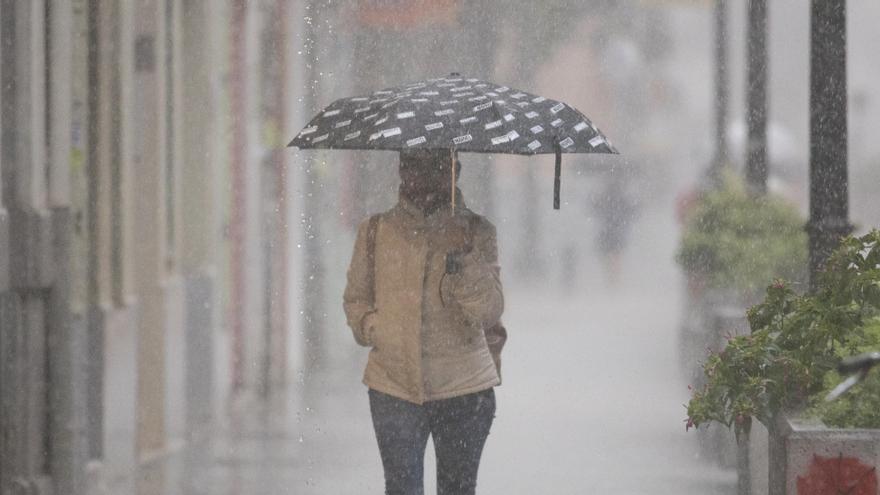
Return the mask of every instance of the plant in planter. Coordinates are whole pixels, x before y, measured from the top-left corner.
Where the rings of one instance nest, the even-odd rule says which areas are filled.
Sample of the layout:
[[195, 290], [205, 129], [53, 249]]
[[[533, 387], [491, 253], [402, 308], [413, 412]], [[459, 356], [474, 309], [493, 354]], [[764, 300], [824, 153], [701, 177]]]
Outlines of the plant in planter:
[[[851, 391], [832, 402], [823, 401], [823, 397], [846, 378], [833, 370], [825, 375], [823, 391], [811, 398], [810, 406], [805, 415], [819, 419], [826, 425], [835, 428], [857, 428], [880, 429], [880, 372], [875, 371], [868, 374], [864, 381]], [[863, 343], [856, 346], [856, 352], [870, 352], [880, 350], [880, 316], [864, 327]], [[839, 349], [838, 354], [843, 357], [853, 354], [852, 349], [848, 350]]]
[[[676, 259], [686, 275], [689, 299], [683, 310], [677, 348], [683, 374], [696, 388], [702, 388], [708, 381], [701, 366], [706, 348], [718, 349], [725, 341], [724, 334], [746, 332], [745, 308], [759, 300], [764, 289], [777, 276], [800, 282], [806, 280], [807, 254], [807, 237], [802, 226], [805, 222], [794, 206], [782, 199], [771, 195], [756, 197], [749, 194], [741, 177], [731, 172], [725, 174], [719, 187], [701, 194], [686, 215], [683, 233]], [[736, 450], [727, 432], [716, 430], [702, 430], [699, 441], [701, 453], [726, 466], [733, 462]], [[750, 394], [737, 392], [738, 387], [760, 387], [760, 383], [744, 383], [735, 375], [725, 376], [722, 369], [712, 362], [721, 358], [714, 355], [707, 363], [718, 369], [717, 381], [729, 380], [729, 390], [712, 389], [711, 393], [723, 393], [741, 397]], [[744, 352], [742, 366], [761, 366], [761, 357], [755, 352]], [[718, 417], [721, 422], [731, 425], [739, 415], [741, 428], [748, 426], [751, 416], [738, 413], [728, 418]], [[737, 404], [737, 410], [747, 411], [753, 408], [752, 403]], [[713, 411], [705, 409], [692, 417], [697, 418], [713, 415]]]
[[692, 284], [709, 288], [733, 289], [746, 296], [757, 293], [776, 277], [797, 281], [805, 280], [807, 261], [807, 238], [803, 228], [804, 221], [793, 206], [781, 199], [771, 196], [754, 197], [748, 193], [742, 178], [729, 172], [723, 179], [721, 187], [703, 194], [687, 218], [681, 243], [676, 259], [686, 272]]
[[[824, 396], [823, 392], [834, 378], [832, 371], [841, 354], [855, 353], [867, 347], [880, 346], [876, 328], [880, 314], [880, 230], [875, 230], [860, 238], [847, 238], [829, 259], [821, 276], [818, 289], [814, 294], [798, 295], [785, 282], [777, 281], [767, 289], [765, 300], [750, 309], [747, 315], [752, 334], [731, 338], [723, 350], [710, 354], [703, 367], [707, 384], [695, 392], [688, 405], [687, 427], [697, 426], [714, 421], [733, 428], [738, 434], [748, 433], [753, 417], [772, 430], [777, 414], [786, 411], [802, 411], [815, 398]], [[872, 390], [864, 387], [852, 394], [849, 401], [877, 400], [870, 397]], [[836, 409], [828, 408], [826, 414], [833, 414]]]

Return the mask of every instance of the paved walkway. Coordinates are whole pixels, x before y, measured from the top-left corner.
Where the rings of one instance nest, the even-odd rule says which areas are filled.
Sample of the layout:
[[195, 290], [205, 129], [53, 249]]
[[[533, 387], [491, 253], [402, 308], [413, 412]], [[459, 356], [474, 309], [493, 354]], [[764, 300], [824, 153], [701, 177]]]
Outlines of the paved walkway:
[[[603, 288], [597, 267], [586, 266], [581, 273], [592, 281], [564, 296], [536, 290], [508, 287], [506, 319], [511, 335], [504, 357], [504, 383], [497, 391], [499, 410], [484, 454], [479, 487], [480, 494], [631, 494], [722, 495], [735, 493], [734, 473], [699, 458], [695, 433], [684, 431], [686, 388], [680, 376], [675, 345], [681, 301], [678, 274], [672, 262], [676, 233], [668, 208], [655, 213], [646, 213], [635, 230], [620, 285], [613, 290]], [[168, 492], [182, 495], [339, 494], [380, 494], [383, 490], [381, 467], [369, 417], [366, 390], [359, 382], [365, 353], [357, 349], [330, 372], [293, 385], [287, 395], [247, 411], [233, 411], [209, 445], [191, 456], [183, 487]], [[426, 493], [433, 494], [433, 458], [430, 445], [426, 468]]]

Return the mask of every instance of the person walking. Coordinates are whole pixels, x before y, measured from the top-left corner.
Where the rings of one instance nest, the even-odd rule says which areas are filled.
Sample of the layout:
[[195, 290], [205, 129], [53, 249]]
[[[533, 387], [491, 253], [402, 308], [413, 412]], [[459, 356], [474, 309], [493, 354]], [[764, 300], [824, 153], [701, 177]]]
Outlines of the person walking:
[[437, 495], [474, 495], [480, 458], [495, 415], [496, 405], [494, 387], [500, 384], [500, 349], [507, 337], [499, 323], [504, 304], [497, 254], [495, 227], [486, 219], [468, 210], [452, 178], [459, 176], [460, 165], [449, 150], [401, 151], [399, 200], [392, 209], [364, 220], [358, 230], [343, 299], [347, 321], [358, 344], [371, 348], [362, 382], [367, 386], [372, 419], [384, 470], [386, 495], [415, 495], [424, 494], [423, 467], [427, 438], [432, 436], [437, 460]]
[[595, 213], [600, 223], [596, 238], [596, 248], [600, 255], [605, 271], [606, 287], [613, 288], [618, 286], [621, 274], [622, 260], [623, 256], [637, 211], [638, 205], [629, 192], [630, 177], [623, 173], [613, 171], [608, 175], [604, 190], [592, 199], [592, 205]]

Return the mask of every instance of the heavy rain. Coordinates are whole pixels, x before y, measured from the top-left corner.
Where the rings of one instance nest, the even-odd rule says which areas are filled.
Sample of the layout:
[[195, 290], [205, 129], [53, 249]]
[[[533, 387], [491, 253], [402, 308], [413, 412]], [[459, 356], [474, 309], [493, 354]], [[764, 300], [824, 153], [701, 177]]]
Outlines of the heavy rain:
[[880, 421], [880, 335], [880, 142], [870, 137], [880, 125], [880, 4], [873, 0], [0, 0], [0, 495], [521, 494], [679, 494], [683, 495], [879, 493]]

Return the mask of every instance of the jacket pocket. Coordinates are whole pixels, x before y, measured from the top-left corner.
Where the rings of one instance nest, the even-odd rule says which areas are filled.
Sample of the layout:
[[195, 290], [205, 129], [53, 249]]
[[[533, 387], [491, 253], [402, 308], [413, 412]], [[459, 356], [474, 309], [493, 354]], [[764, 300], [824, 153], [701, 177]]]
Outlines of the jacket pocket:
[[479, 350], [486, 345], [484, 334], [480, 324], [471, 320], [459, 312], [454, 320], [455, 324], [453, 331], [458, 334], [459, 345], [466, 351], [474, 351]]
[[374, 327], [372, 338], [373, 346], [380, 354], [395, 356], [399, 351], [400, 345], [398, 341], [398, 335], [394, 335], [399, 331], [378, 311], [375, 318]]
[[370, 340], [373, 348], [377, 350], [384, 348], [383, 341], [384, 328], [385, 326], [378, 311], [372, 315]]

